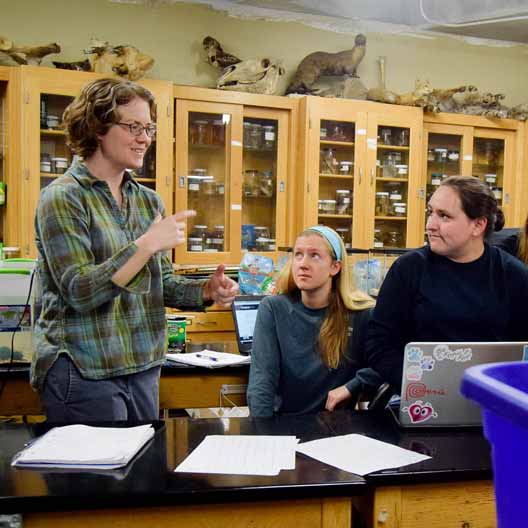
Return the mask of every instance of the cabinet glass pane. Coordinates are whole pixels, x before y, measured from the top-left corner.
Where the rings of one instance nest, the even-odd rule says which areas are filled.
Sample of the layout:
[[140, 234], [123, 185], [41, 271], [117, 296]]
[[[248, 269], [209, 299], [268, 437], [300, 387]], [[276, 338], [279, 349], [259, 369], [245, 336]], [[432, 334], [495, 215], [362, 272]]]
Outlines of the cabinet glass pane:
[[242, 249], [256, 252], [276, 251], [276, 208], [277, 186], [277, 150], [278, 124], [276, 120], [246, 117], [243, 121], [243, 163], [242, 186]]
[[410, 132], [408, 128], [380, 125], [378, 129], [377, 155], [376, 162], [376, 181], [374, 237], [373, 247], [378, 248], [401, 248], [406, 246], [408, 195], [408, 180], [410, 148], [409, 144]]
[[318, 223], [331, 227], [337, 231], [343, 239], [347, 248], [352, 248], [353, 187], [355, 152], [355, 123], [342, 121], [326, 120], [321, 120], [320, 125], [319, 195], [318, 200]]
[[231, 118], [230, 114], [216, 114], [200, 112], [189, 112], [188, 150], [187, 207], [197, 212], [196, 216], [188, 219], [188, 251], [197, 252], [206, 252], [229, 251], [228, 240], [223, 234], [229, 232], [228, 223], [228, 212], [226, 208], [226, 194], [229, 188], [228, 175], [228, 167], [229, 159], [226, 139]]
[[475, 137], [474, 141], [473, 164], [473, 176], [477, 177], [488, 184], [494, 193], [500, 205], [502, 205], [504, 167], [504, 151], [505, 149], [504, 140], [500, 139], [484, 138]]
[[7, 126], [7, 108], [5, 98], [7, 86], [5, 82], [0, 82], [0, 243], [4, 244], [5, 240], [5, 221], [6, 199], [6, 192], [7, 190], [5, 185], [6, 175], [5, 167], [7, 151], [7, 135], [8, 131]]
[[51, 94], [42, 94], [40, 100], [40, 186], [43, 188], [50, 184], [54, 179], [66, 171], [71, 163], [72, 155], [65, 142], [65, 135], [62, 123], [62, 115], [67, 105], [71, 102], [73, 98], [64, 96], [59, 96]]
[[461, 175], [461, 162], [460, 155], [462, 143], [462, 136], [457, 135], [430, 133], [428, 141], [427, 166], [427, 175], [426, 202], [428, 202], [431, 195], [445, 178], [455, 175]]

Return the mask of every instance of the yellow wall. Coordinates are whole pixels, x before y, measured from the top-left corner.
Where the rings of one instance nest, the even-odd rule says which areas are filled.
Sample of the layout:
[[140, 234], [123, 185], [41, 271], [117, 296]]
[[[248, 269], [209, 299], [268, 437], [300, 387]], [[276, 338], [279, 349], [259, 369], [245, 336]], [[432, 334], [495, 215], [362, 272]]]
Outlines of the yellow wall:
[[[148, 77], [170, 80], [177, 83], [212, 87], [216, 78], [216, 71], [204, 62], [201, 41], [207, 34], [216, 37], [225, 49], [243, 58], [270, 56], [281, 58], [288, 73], [279, 87], [283, 90], [300, 60], [309, 53], [317, 50], [338, 51], [352, 47], [355, 36], [314, 29], [298, 23], [257, 21], [230, 17], [203, 6], [184, 4], [154, 7], [112, 3], [105, 0], [0, 0], [0, 34], [22, 45], [43, 44], [57, 38], [63, 50], [56, 60], [70, 61], [84, 59], [82, 52], [93, 36], [117, 44], [133, 44], [157, 60]], [[505, 103], [510, 106], [528, 100], [525, 88], [528, 84], [528, 46], [519, 45], [502, 47], [469, 44], [459, 39], [447, 38], [423, 38], [367, 33], [367, 54], [359, 68], [360, 77], [367, 87], [377, 86], [378, 77], [376, 59], [380, 54], [387, 57], [387, 87], [398, 92], [410, 91], [416, 77], [428, 78], [435, 87], [447, 87], [468, 83], [476, 85], [483, 91], [503, 92], [508, 96]], [[49, 66], [54, 56], [48, 56], [43, 63]], [[0, 57], [0, 63], [9, 63]]]

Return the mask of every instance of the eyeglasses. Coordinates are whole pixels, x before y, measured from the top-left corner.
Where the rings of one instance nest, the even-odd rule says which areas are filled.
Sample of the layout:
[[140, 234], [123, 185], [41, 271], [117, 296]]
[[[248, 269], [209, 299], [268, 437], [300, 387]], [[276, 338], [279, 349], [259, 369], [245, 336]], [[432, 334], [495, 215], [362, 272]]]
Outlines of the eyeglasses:
[[156, 124], [152, 123], [145, 126], [143, 126], [138, 123], [127, 123], [119, 122], [114, 124], [123, 126], [128, 128], [130, 133], [134, 136], [140, 136], [144, 130], [146, 134], [149, 138], [155, 137], [157, 128]]

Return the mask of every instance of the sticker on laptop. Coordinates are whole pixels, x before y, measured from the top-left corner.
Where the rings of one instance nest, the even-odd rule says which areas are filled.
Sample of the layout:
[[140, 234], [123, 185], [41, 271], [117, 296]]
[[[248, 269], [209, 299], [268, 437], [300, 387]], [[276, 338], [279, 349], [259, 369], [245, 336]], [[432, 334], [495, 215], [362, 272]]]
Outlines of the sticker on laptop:
[[420, 367], [421, 367], [423, 371], [431, 371], [434, 369], [435, 363], [435, 359], [431, 356], [425, 356], [421, 359], [420, 363]]
[[403, 412], [407, 412], [412, 423], [422, 423], [432, 418], [437, 418], [438, 416], [430, 402], [423, 402], [422, 400], [418, 400], [412, 404], [408, 407], [402, 408]]
[[472, 349], [468, 347], [455, 349], [453, 350], [446, 344], [440, 344], [435, 346], [433, 353], [434, 358], [438, 361], [449, 360], [447, 361], [464, 362], [469, 362], [472, 358]]
[[420, 362], [423, 356], [423, 351], [418, 347], [412, 346], [414, 347], [410, 347], [407, 351], [407, 358], [409, 362]]
[[406, 370], [406, 377], [408, 381], [421, 381], [423, 372], [422, 368], [418, 365], [409, 365]]

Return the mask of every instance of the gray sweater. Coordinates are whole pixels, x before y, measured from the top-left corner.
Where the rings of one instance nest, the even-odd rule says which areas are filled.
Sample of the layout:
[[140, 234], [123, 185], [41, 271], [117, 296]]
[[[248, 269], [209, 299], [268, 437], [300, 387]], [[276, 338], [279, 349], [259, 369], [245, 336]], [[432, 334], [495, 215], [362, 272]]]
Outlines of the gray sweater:
[[375, 385], [380, 384], [376, 374], [368, 369], [364, 377], [355, 377], [358, 370], [365, 365], [363, 345], [365, 341], [366, 325], [360, 323], [361, 317], [368, 318], [368, 312], [350, 312], [350, 335], [347, 356], [336, 369], [331, 369], [324, 365], [316, 347], [319, 331], [327, 309], [312, 309], [305, 307], [298, 296], [294, 298], [284, 295], [263, 298], [260, 304], [254, 333], [251, 364], [247, 397], [251, 415], [256, 416], [271, 416], [275, 413], [286, 414], [305, 414], [318, 412], [324, 408], [329, 391], [345, 384], [353, 395], [371, 383]]

